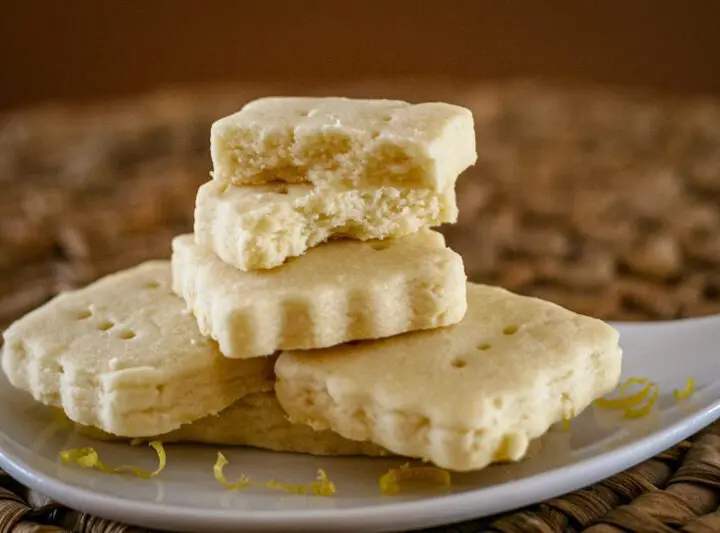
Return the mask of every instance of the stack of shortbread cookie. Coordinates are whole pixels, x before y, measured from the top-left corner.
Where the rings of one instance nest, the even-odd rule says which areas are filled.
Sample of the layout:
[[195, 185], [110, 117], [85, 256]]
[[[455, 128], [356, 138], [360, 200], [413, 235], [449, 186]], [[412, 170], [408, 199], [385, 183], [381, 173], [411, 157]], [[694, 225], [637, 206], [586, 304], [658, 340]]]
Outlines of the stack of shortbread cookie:
[[13, 386], [29, 391], [39, 402], [60, 407], [85, 433], [100, 438], [139, 438], [241, 445], [318, 454], [396, 454], [423, 459], [445, 468], [461, 471], [479, 469], [494, 461], [522, 459], [531, 443], [556, 422], [577, 415], [596, 398], [614, 389], [620, 377], [621, 357], [617, 333], [609, 325], [540, 300], [514, 295], [500, 288], [467, 283], [462, 260], [431, 227], [456, 221], [455, 181], [476, 159], [472, 114], [465, 108], [441, 103], [413, 105], [400, 101], [296, 98], [270, 98], [253, 101], [237, 113], [217, 121], [211, 128], [212, 179], [198, 189], [194, 234], [175, 237], [171, 261], [150, 262], [104, 278], [83, 289], [62, 295], [17, 321], [4, 333], [3, 369]]

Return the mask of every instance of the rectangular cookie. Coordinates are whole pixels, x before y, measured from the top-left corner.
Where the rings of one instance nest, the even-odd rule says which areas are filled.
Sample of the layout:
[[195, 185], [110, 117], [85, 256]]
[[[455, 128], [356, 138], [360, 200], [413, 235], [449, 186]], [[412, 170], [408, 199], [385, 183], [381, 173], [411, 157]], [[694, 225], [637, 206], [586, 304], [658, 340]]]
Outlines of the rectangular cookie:
[[311, 183], [319, 187], [349, 189], [382, 187], [425, 188], [440, 192], [452, 187], [458, 175], [476, 161], [474, 126], [472, 114], [469, 109], [445, 103], [423, 103], [414, 105], [403, 101], [324, 98], [274, 97], [252, 101], [236, 113], [218, 120], [211, 126], [211, 152], [214, 179], [241, 186], [279, 181], [290, 183]]
[[231, 358], [248, 358], [270, 355], [281, 349], [304, 349], [330, 346], [354, 340], [380, 338], [415, 330], [445, 326], [461, 321], [466, 309], [466, 278], [461, 257], [446, 246], [442, 235], [431, 230], [423, 230], [405, 237], [380, 241], [337, 240], [313, 248], [306, 254], [274, 269], [244, 272], [226, 263], [204, 247], [197, 245], [192, 235], [177, 236], [172, 243], [173, 290], [183, 298], [196, 317], [201, 332], [218, 341], [221, 353]]
[[273, 386], [273, 357], [237, 362], [220, 355], [216, 343], [202, 336], [192, 315], [187, 312], [183, 301], [172, 293], [169, 261], [151, 261], [125, 271], [108, 276], [80, 290], [64, 293], [15, 322], [3, 333], [2, 369], [14, 387], [27, 391], [39, 402], [62, 409], [72, 421], [99, 428], [111, 434], [130, 437], [167, 433], [185, 424], [222, 410], [247, 394], [271, 390]]
[[197, 243], [211, 250], [224, 261], [244, 271], [273, 268], [282, 264], [290, 257], [301, 256], [309, 249], [330, 239], [343, 237], [364, 240], [402, 237], [423, 228], [456, 221], [458, 213], [454, 188], [439, 193], [426, 189], [404, 189], [388, 188], [357, 190], [319, 191], [311, 185], [303, 184], [296, 185], [282, 184], [234, 187], [212, 180], [199, 188], [196, 202], [194, 230]]
[[276, 395], [292, 422], [307, 424], [317, 430], [332, 430], [349, 439], [373, 442], [396, 454], [427, 459], [441, 467], [458, 471], [478, 470], [499, 459], [517, 461], [526, 455], [529, 443], [543, 435], [555, 422], [578, 415], [595, 399], [613, 390], [619, 382], [622, 355], [616, 330], [600, 320], [582, 316], [545, 301], [516, 295], [497, 287], [468, 284], [468, 310], [463, 320], [452, 327], [407, 334], [386, 339], [318, 350], [281, 352], [276, 364]]
[[[216, 415], [210, 415], [162, 435], [147, 435], [142, 440], [159, 440], [165, 443], [193, 443], [226, 446], [248, 446], [276, 451], [338, 456], [347, 455], [386, 456], [391, 454], [382, 448], [371, 443], [348, 440], [330, 431], [316, 431], [304, 424], [294, 424], [288, 421], [273, 392], [262, 392], [245, 396]], [[124, 439], [88, 426], [76, 425], [76, 431], [81, 434], [98, 440], [111, 441]]]

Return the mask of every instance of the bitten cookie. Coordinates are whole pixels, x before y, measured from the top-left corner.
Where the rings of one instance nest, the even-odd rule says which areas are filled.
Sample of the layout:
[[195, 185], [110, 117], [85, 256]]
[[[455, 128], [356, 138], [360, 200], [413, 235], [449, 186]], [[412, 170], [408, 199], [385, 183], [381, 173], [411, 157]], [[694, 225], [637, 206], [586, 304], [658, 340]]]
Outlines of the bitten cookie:
[[460, 323], [448, 328], [408, 334], [387, 339], [306, 352], [282, 352], [276, 363], [276, 394], [292, 421], [307, 424], [318, 430], [330, 429], [349, 439], [373, 442], [395, 453], [413, 457], [425, 457], [440, 467], [461, 471], [480, 469], [497, 459], [518, 460], [525, 455], [530, 441], [543, 435], [554, 422], [580, 413], [596, 398], [616, 388], [622, 367], [617, 331], [604, 322], [576, 314], [551, 303], [513, 294], [500, 288], [468, 284], [468, 312]]
[[[272, 391], [247, 395], [219, 413], [205, 417], [164, 435], [147, 436], [146, 440], [160, 440], [165, 443], [196, 443], [216, 445], [248, 446], [282, 452], [294, 452], [318, 455], [355, 455], [382, 456], [391, 454], [382, 448], [371, 443], [348, 440], [328, 430], [317, 432], [307, 425], [290, 423]], [[76, 425], [77, 433], [100, 440], [122, 440], [92, 427]]]
[[461, 257], [445, 246], [444, 238], [437, 232], [424, 230], [399, 239], [365, 242], [349, 240], [330, 242], [312, 249], [305, 255], [272, 270], [243, 272], [225, 263], [212, 253], [196, 244], [192, 235], [177, 236], [172, 243], [173, 289], [183, 297], [196, 317], [201, 332], [218, 341], [222, 353], [230, 358], [246, 358], [269, 355], [280, 349], [303, 349], [325, 347], [354, 340], [380, 338], [410, 331], [450, 325], [461, 320], [466, 310], [466, 278]]
[[472, 113], [466, 108], [444, 103], [425, 103], [413, 105], [403, 101], [336, 98], [263, 98], [249, 103], [238, 112], [218, 120], [211, 126], [211, 154], [215, 179], [237, 185], [244, 185], [281, 181], [291, 183], [309, 182], [319, 187], [352, 189], [384, 186], [425, 188], [440, 192], [453, 187], [458, 174], [476, 162], [475, 134]]
[[283, 264], [287, 258], [302, 255], [309, 249], [334, 237], [343, 237], [364, 240], [402, 237], [423, 228], [456, 221], [458, 214], [454, 188], [439, 193], [426, 189], [404, 189], [390, 188], [330, 191], [320, 191], [310, 185], [294, 185], [282, 184], [235, 187], [216, 181], [211, 181], [200, 187], [196, 201], [194, 231], [197, 242], [210, 249], [224, 261], [242, 270], [268, 269]]
[[106, 277], [82, 289], [62, 294], [15, 322], [4, 334], [2, 368], [13, 386], [30, 392], [36, 400], [48, 405], [62, 408], [70, 419], [78, 423], [97, 427], [112, 434], [130, 437], [166, 433], [185, 424], [222, 410], [247, 394], [271, 390], [273, 382], [272, 358], [235, 362], [221, 356], [215, 343], [201, 336], [193, 316], [186, 311], [183, 301], [171, 292], [170, 267], [168, 261], [153, 261]]

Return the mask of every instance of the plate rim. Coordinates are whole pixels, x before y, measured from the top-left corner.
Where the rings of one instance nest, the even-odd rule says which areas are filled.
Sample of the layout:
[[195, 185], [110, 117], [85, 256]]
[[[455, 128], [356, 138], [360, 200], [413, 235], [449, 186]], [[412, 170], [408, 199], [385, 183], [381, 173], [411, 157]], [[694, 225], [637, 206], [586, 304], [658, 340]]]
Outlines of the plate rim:
[[[0, 448], [0, 466], [16, 480], [66, 506], [98, 517], [160, 529], [190, 532], [194, 529], [179, 529], [172, 525], [182, 521], [190, 528], [203, 524], [215, 530], [230, 531], [239, 527], [268, 528], [282, 527], [294, 531], [343, 526], [346, 530], [381, 531], [396, 524], [434, 526], [478, 518], [508, 511], [574, 491], [597, 482], [651, 458], [720, 419], [720, 397], [706, 407], [694, 413], [637, 440], [587, 459], [525, 478], [474, 490], [385, 505], [366, 505], [351, 509], [274, 510], [261, 511], [190, 508], [174, 505], [140, 502], [96, 492], [90, 489], [67, 484], [55, 478], [39, 473], [20, 459]], [[480, 511], [483, 507], [483, 496], [491, 490], [493, 499], [506, 502], [498, 506], [493, 504], [491, 512]], [[452, 514], [451, 522], [445, 521]], [[128, 517], [140, 518], [128, 521]], [[522, 485], [522, 491], [516, 490]]]

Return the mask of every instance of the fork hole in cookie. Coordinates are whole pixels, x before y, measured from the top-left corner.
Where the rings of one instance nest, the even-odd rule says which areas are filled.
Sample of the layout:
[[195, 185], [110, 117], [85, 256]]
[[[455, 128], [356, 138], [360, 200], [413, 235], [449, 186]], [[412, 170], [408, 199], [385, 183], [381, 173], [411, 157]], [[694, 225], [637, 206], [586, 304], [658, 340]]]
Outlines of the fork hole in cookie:
[[506, 326], [503, 330], [503, 334], [506, 335], [511, 335], [515, 334], [518, 330], [520, 326], [514, 325], [508, 325], [510, 326]]
[[490, 349], [492, 347], [491, 344], [487, 343], [481, 343], [477, 345], [477, 349], [482, 351], [486, 351]]
[[154, 280], [152, 280], [145, 283], [144, 288], [147, 289], [152, 289], [160, 287], [160, 283]]
[[451, 363], [454, 368], [463, 368], [467, 365], [467, 361], [464, 359], [460, 358], [456, 358]]
[[93, 313], [89, 310], [81, 310], [83, 311], [78, 311], [74, 317], [78, 320], [84, 320], [91, 317]]
[[382, 119], [383, 122], [388, 123], [392, 121], [393, 119], [392, 115], [388, 114], [386, 114]]
[[128, 329], [123, 329], [123, 330], [119, 332], [118, 337], [124, 340], [128, 340], [132, 339], [136, 337], [136, 333], [132, 330]]
[[110, 329], [115, 325], [112, 321], [103, 321], [97, 326], [100, 331], [106, 331]]
[[502, 398], [496, 397], [497, 398], [493, 398], [492, 403], [495, 408], [499, 409], [503, 407], [503, 403], [504, 403]]

